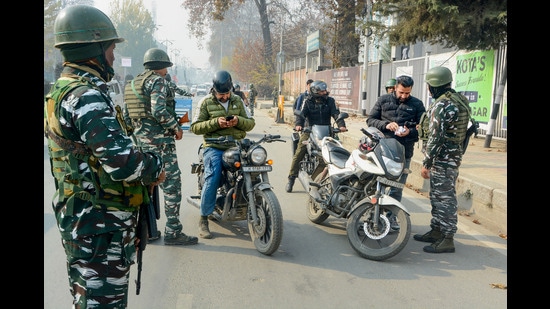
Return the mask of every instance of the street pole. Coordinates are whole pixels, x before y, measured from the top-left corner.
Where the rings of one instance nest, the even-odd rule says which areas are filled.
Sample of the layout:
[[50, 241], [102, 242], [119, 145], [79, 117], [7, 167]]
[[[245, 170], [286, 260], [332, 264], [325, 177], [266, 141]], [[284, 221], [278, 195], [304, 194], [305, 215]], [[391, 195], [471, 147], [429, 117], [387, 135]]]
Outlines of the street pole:
[[280, 46], [280, 50], [278, 55], [279, 65], [279, 89], [278, 94], [279, 92], [278, 101], [278, 110], [276, 122], [279, 123], [284, 123], [284, 96], [282, 96], [282, 84], [283, 72], [284, 54], [282, 49], [283, 45], [283, 33], [284, 27], [283, 20], [284, 16], [285, 15], [281, 14], [281, 22], [280, 27], [281, 25]]
[[[369, 38], [372, 33], [370, 33], [370, 28], [366, 28], [366, 33], [363, 33], [365, 41], [364, 46], [363, 64], [362, 87], [362, 102], [361, 100], [362, 116], [366, 116], [368, 104], [367, 103], [367, 89], [368, 85], [367, 81], [368, 63], [369, 39]], [[371, 20], [371, 10], [372, 0], [367, 0], [367, 5], [366, 16], [367, 20]]]

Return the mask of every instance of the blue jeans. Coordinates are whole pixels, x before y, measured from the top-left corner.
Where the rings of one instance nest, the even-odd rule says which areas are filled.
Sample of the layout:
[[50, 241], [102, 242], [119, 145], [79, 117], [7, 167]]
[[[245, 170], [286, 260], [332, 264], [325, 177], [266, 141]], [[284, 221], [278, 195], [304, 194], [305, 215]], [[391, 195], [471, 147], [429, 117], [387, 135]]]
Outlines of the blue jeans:
[[204, 184], [202, 188], [200, 211], [201, 216], [208, 216], [214, 211], [217, 191], [220, 183], [222, 172], [222, 157], [224, 150], [220, 150], [212, 147], [206, 147], [203, 154], [204, 170]]
[[[390, 196], [401, 202], [403, 189], [402, 189], [391, 187], [389, 191], [389, 196]], [[398, 181], [401, 183], [405, 184], [408, 177], [408, 174], [402, 174]], [[405, 161], [404, 169], [408, 169], [410, 167], [411, 159], [412, 158], [407, 158]]]

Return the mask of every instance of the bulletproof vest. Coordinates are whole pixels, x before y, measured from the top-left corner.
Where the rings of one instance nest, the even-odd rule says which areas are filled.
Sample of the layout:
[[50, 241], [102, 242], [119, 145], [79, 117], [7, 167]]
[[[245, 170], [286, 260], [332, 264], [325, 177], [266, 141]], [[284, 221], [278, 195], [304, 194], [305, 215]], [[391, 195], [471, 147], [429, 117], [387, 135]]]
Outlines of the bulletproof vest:
[[132, 80], [127, 82], [125, 86], [124, 93], [124, 101], [128, 111], [129, 116], [131, 119], [152, 118], [152, 116], [150, 96], [146, 95], [143, 88], [143, 85], [146, 79], [156, 72], [149, 70], [140, 74]]
[[468, 128], [468, 123], [471, 117], [471, 110], [468, 99], [460, 93], [452, 92], [448, 91], [431, 104], [427, 111], [422, 114], [420, 120], [419, 138], [422, 140], [427, 140], [429, 132], [430, 116], [434, 106], [440, 101], [444, 99], [449, 99], [459, 108], [459, 115], [458, 120], [453, 129], [448, 129], [446, 132], [447, 139], [460, 144], [465, 139]]
[[[48, 147], [51, 165], [51, 170], [55, 180], [56, 191], [54, 199], [58, 196], [60, 201], [65, 200], [68, 214], [73, 214], [75, 198], [92, 202], [95, 207], [105, 206], [127, 211], [134, 211], [148, 199], [146, 188], [139, 182], [128, 183], [123, 181], [113, 181], [100, 164], [99, 160], [84, 144], [65, 138], [59, 122], [60, 103], [70, 92], [78, 98], [91, 87], [100, 90], [96, 85], [86, 80], [86, 78], [73, 75], [78, 78], [60, 77], [50, 91], [45, 97], [44, 125], [45, 135], [48, 139]], [[82, 161], [86, 161], [90, 168], [92, 177], [91, 178], [80, 172], [80, 165]], [[94, 196], [84, 189], [86, 183], [93, 183], [97, 189]], [[109, 100], [105, 95], [105, 99]]]

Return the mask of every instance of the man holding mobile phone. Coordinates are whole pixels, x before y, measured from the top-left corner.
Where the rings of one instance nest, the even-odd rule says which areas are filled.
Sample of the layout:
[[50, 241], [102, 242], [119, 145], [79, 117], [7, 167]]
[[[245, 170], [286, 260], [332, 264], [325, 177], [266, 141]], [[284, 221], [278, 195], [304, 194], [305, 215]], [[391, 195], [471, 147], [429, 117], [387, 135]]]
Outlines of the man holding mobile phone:
[[[190, 131], [205, 138], [215, 138], [229, 135], [233, 136], [236, 141], [246, 137], [246, 133], [254, 128], [255, 124], [255, 120], [251, 118], [243, 102], [240, 97], [232, 92], [233, 87], [231, 75], [226, 71], [222, 70], [215, 73], [213, 80], [213, 86], [210, 91], [197, 105], [197, 110], [194, 114], [194, 119], [190, 126]], [[208, 226], [208, 217], [214, 210], [217, 189], [220, 182], [222, 171], [222, 154], [232, 145], [225, 145], [211, 144], [206, 141], [202, 143], [204, 148], [203, 159], [205, 169], [204, 174], [204, 184], [201, 193], [201, 198], [199, 228], [199, 237], [209, 239], [213, 237]]]

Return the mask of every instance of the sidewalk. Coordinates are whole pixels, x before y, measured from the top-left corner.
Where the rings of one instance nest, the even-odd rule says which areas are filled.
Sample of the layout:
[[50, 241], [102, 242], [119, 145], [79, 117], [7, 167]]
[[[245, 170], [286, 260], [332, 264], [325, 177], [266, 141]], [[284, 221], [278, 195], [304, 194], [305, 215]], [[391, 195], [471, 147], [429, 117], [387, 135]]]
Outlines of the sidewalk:
[[[469, 145], [459, 170], [459, 176], [457, 182], [457, 193], [459, 204], [459, 215], [467, 216], [474, 222], [482, 225], [490, 231], [507, 238], [507, 160], [506, 141], [492, 139], [490, 148], [484, 148], [485, 137], [470, 138]], [[412, 171], [407, 180], [407, 187], [418, 192], [428, 199], [429, 181], [424, 179], [420, 176], [421, 163], [423, 158], [418, 142], [410, 167]], [[340, 134], [339, 137], [346, 149], [350, 150], [356, 148], [362, 135], [360, 128], [366, 128], [366, 117], [361, 115], [351, 115], [346, 121], [348, 132]], [[258, 101], [258, 111], [267, 113], [276, 120], [277, 109], [272, 107], [271, 101]], [[285, 102], [284, 122], [291, 126], [294, 122], [291, 102]]]

